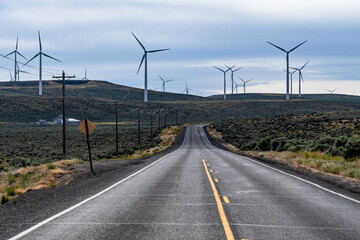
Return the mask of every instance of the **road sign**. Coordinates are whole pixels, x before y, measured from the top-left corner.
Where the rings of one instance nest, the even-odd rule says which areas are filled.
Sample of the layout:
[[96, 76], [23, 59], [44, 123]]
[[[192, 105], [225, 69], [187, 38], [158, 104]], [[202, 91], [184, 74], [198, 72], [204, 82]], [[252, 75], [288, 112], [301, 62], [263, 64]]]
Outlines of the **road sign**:
[[[86, 130], [86, 126], [85, 119], [79, 124], [78, 128], [82, 133], [86, 135], [87, 134]], [[87, 120], [88, 130], [88, 134], [90, 135], [96, 127], [91, 121]]]

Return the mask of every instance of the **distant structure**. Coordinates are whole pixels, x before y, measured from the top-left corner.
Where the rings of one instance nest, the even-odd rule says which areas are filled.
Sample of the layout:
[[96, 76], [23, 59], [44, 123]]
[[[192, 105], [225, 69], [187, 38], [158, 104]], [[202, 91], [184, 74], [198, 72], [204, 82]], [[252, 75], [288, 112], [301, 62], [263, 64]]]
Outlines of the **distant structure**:
[[240, 84], [236, 84], [238, 83], [234, 80], [236, 90], [236, 94], [238, 94], [238, 87], [241, 86], [239, 87], [243, 86]]
[[[222, 72], [223, 72], [224, 76], [224, 100], [226, 100], [226, 72], [227, 72], [231, 69], [229, 68], [226, 70], [221, 69], [215, 66], [213, 66], [214, 68]], [[235, 66], [231, 67], [232, 68]]]
[[338, 89], [336, 88], [332, 90], [324, 89], [329, 92], [330, 92], [331, 95]]
[[85, 74], [84, 78], [83, 78], [80, 80], [86, 81], [90, 80], [87, 78], [87, 70], [85, 67]]
[[251, 81], [254, 79], [244, 80], [240, 77], [238, 78], [243, 82], [243, 86], [244, 94], [246, 93], [246, 83]]
[[308, 62], [304, 64], [301, 68], [294, 68], [292, 66], [292, 69], [295, 69], [294, 70], [299, 72], [299, 97], [301, 97], [301, 81], [302, 81], [304, 82], [301, 70], [310, 62], [308, 60]]
[[158, 76], [162, 81], [162, 87], [161, 88], [164, 93], [165, 91], [165, 85], [167, 82], [174, 81], [172, 79], [168, 80], [164, 80], [159, 74]]
[[188, 86], [186, 82], [185, 83], [186, 87], [183, 91], [183, 94], [185, 92], [187, 96], [189, 93], [189, 91], [194, 91], [192, 89], [188, 88]]
[[13, 54], [14, 54], [14, 80], [12, 77], [10, 78], [14, 81], [20, 80], [19, 79], [17, 76], [18, 72], [20, 71], [18, 67], [17, 56], [18, 55], [19, 55], [25, 59], [27, 60], [27, 58], [22, 55], [18, 50], [18, 38], [17, 36], [16, 42], [16, 46], [15, 50], [8, 54], [3, 57], [7, 57], [6, 58], [9, 56]]
[[12, 70], [9, 70], [10, 78], [10, 82], [14, 81], [11, 71]]
[[[291, 78], [290, 83], [291, 83], [290, 86], [291, 93], [290, 91], [291, 96], [293, 93], [293, 75], [297, 70], [292, 71], [294, 72], [289, 72], [290, 76], [290, 80]], [[287, 72], [284, 68], [283, 71]]]
[[169, 49], [163, 49], [153, 50], [147, 51], [144, 46], [138, 39], [135, 35], [133, 32], [132, 34], [144, 51], [144, 53], [140, 64], [137, 72], [137, 75], [141, 67], [144, 60], [145, 60], [145, 66], [144, 83], [144, 102], [148, 102], [148, 95], [147, 78], [147, 54], [149, 53], [153, 53], [157, 52], [171, 50]]
[[29, 73], [29, 72], [21, 70], [20, 69], [17, 63], [17, 79], [14, 80], [16, 81], [20, 81], [20, 72], [23, 73]]
[[[81, 121], [77, 119], [71, 118], [65, 118], [66, 124], [80, 124]], [[54, 124], [63, 124], [63, 115], [58, 115], [58, 116], [54, 118], [53, 123]]]
[[[231, 90], [232, 88], [232, 94], [234, 94], [234, 81], [235, 83], [234, 79], [234, 75], [233, 77], [234, 72], [235, 72], [242, 69], [243, 68], [238, 68], [233, 70], [232, 68], [226, 65], [225, 65], [231, 72], [231, 79], [232, 85]], [[235, 66], [236, 65], [232, 66], [235, 67]]]
[[39, 96], [43, 95], [42, 94], [42, 56], [44, 56], [52, 59], [56, 61], [61, 62], [61, 61], [42, 52], [42, 46], [41, 42], [40, 31], [38, 31], [39, 45], [40, 50], [37, 54], [24, 64], [25, 65], [32, 61], [34, 59], [39, 56]]
[[287, 101], [290, 100], [289, 91], [289, 53], [290, 53], [296, 49], [300, 46], [307, 42], [307, 40], [305, 41], [288, 51], [270, 42], [267, 42], [271, 45], [277, 48], [286, 53], [286, 60], [287, 66], [286, 70], [287, 74], [286, 81], [286, 99]]

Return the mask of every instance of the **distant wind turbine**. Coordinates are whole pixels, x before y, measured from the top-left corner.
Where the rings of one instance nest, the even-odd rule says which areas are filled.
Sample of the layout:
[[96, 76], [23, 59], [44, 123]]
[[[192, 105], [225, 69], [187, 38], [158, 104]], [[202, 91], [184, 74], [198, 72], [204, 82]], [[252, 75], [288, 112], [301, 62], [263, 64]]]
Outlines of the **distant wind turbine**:
[[61, 61], [42, 52], [42, 46], [41, 42], [40, 31], [38, 31], [39, 45], [39, 49], [40, 49], [39, 53], [38, 53], [28, 61], [23, 65], [25, 65], [32, 61], [34, 59], [39, 56], [39, 96], [43, 95], [42, 94], [42, 56], [44, 56], [59, 62], [61, 62]]
[[9, 70], [10, 78], [10, 82], [14, 81], [11, 71], [12, 70]]
[[[292, 96], [293, 92], [293, 75], [297, 70], [292, 71], [294, 72], [289, 72], [290, 76], [290, 82], [291, 82], [290, 86], [291, 92], [290, 92]], [[287, 72], [284, 68], [283, 71]]]
[[246, 83], [251, 81], [254, 79], [244, 80], [240, 77], [239, 78], [243, 83], [244, 95], [246, 92]]
[[189, 93], [189, 91], [194, 91], [192, 89], [188, 88], [188, 86], [186, 82], [185, 83], [186, 87], [183, 92], [184, 93], [185, 91], [187, 96]]
[[287, 65], [286, 72], [287, 70], [286, 87], [286, 100], [290, 100], [289, 91], [289, 53], [290, 53], [296, 49], [300, 46], [307, 42], [307, 40], [305, 41], [288, 51], [270, 42], [267, 42], [271, 45], [277, 48], [286, 53], [286, 59]]
[[147, 51], [143, 44], [141, 43], [135, 35], [133, 32], [132, 34], [135, 38], [144, 51], [144, 53], [140, 64], [137, 72], [137, 75], [141, 67], [144, 60], [145, 60], [145, 67], [144, 84], [144, 102], [148, 102], [148, 98], [147, 83], [147, 55], [148, 53], [152, 53], [169, 50], [171, 49], [163, 49], [153, 50]]
[[336, 88], [332, 90], [324, 89], [327, 90], [329, 92], [331, 93], [329, 94], [333, 94], [333, 92], [334, 92], [338, 89]]
[[239, 87], [243, 86], [240, 84], [236, 84], [238, 83], [234, 80], [236, 90], [236, 94], [238, 94], [238, 87], [241, 86]]
[[167, 82], [174, 81], [172, 79], [170, 80], [164, 80], [159, 74], [158, 76], [162, 81], [163, 82], [162, 85], [161, 89], [162, 89], [164, 93], [165, 91], [165, 85]]
[[224, 100], [226, 100], [226, 71], [227, 73], [230, 69], [229, 67], [227, 70], [223, 70], [215, 66], [212, 66], [215, 68], [222, 72], [223, 72], [224, 76]]
[[233, 76], [234, 72], [235, 72], [242, 69], [243, 68], [231, 69], [236, 66], [235, 65], [232, 67], [228, 67], [230, 66], [225, 65], [231, 72], [231, 77], [232, 85], [231, 90], [232, 88], [232, 94], [234, 94], [233, 90], [234, 92], [234, 78]]
[[17, 66], [17, 72], [16, 70], [17, 75], [17, 79], [14, 80], [16, 81], [20, 81], [20, 72], [23, 73], [29, 73], [29, 72], [21, 70], [20, 69], [18, 63]]
[[295, 68], [291, 67], [293, 70], [294, 68], [294, 70], [299, 72], [299, 97], [301, 97], [301, 81], [302, 81], [304, 82], [301, 70], [307, 65], [309, 61], [308, 62], [304, 64], [301, 68]]
[[18, 68], [17, 55], [18, 54], [22, 57], [27, 60], [27, 58], [22, 55], [18, 50], [18, 38], [17, 36], [16, 42], [16, 46], [15, 50], [8, 54], [2, 57], [6, 57], [6, 59], [9, 55], [14, 54], [14, 81], [17, 81], [18, 77], [17, 76], [18, 73], [17, 68]]
[[87, 78], [87, 70], [85, 67], [85, 73], [84, 78], [80, 79], [84, 81], [90, 80]]

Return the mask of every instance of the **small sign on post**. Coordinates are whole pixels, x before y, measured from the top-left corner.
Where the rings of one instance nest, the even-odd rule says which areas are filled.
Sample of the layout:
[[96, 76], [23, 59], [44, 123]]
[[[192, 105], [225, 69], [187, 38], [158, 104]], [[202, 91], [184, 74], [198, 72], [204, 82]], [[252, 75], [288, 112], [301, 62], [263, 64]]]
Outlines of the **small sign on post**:
[[91, 171], [95, 174], [94, 170], [93, 169], [92, 163], [91, 152], [90, 145], [89, 136], [93, 131], [96, 127], [92, 122], [85, 118], [80, 124], [78, 127], [79, 130], [86, 135], [87, 139], [88, 149], [89, 155], [90, 167]]

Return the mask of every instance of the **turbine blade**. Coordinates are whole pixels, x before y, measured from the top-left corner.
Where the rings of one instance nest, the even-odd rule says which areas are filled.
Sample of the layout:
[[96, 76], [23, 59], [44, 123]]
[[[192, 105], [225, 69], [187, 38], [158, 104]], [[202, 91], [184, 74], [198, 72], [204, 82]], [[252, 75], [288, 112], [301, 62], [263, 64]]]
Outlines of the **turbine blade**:
[[215, 66], [212, 66], [215, 68], [223, 72], [225, 71]]
[[143, 49], [145, 51], [146, 51], [145, 47], [143, 45], [135, 35], [132, 31], [132, 34], [140, 45]]
[[300, 69], [302, 70], [309, 62], [309, 61], [303, 65]]
[[242, 69], [242, 67], [238, 68], [232, 71], [235, 72]]
[[158, 76], [164, 83], [164, 79], [159, 75]]
[[27, 60], [27, 58], [23, 56], [20, 52], [17, 52], [20, 56]]
[[38, 29], [38, 35], [39, 41], [40, 53], [42, 50], [42, 46], [41, 41], [40, 32]]
[[[294, 72], [301, 70], [300, 69], [292, 67], [288, 67], [295, 70]], [[285, 69], [285, 71], [286, 71], [286, 70]]]
[[35, 58], [41, 54], [39, 53], [37, 54], [29, 60], [24, 64], [22, 65], [24, 66], [30, 62]]
[[303, 76], [301, 71], [299, 71], [300, 77], [302, 81], [303, 83], [304, 81]]
[[245, 81], [240, 77], [238, 77], [239, 79], [245, 83]]
[[302, 45], [307, 42], [307, 40], [303, 42], [295, 47], [289, 51], [289, 53], [293, 51]]
[[[16, 52], [16, 50], [15, 50], [10, 53], [2, 57], [6, 57]], [[9, 58], [8, 57], [8, 59], [9, 59]]]
[[42, 53], [43, 55], [56, 61], [61, 62], [61, 61], [44, 53]]
[[138, 69], [137, 73], [138, 75], [138, 71], [139, 72], [143, 62], [145, 58], [146, 53], [145, 52], [142, 58], [141, 62]]
[[268, 41], [267, 41], [269, 44], [277, 48], [286, 53], [288, 52], [284, 49]]
[[333, 90], [333, 92], [338, 89], [336, 88]]
[[169, 49], [159, 49], [157, 50], [153, 50], [147, 52], [149, 53], [153, 53], [157, 52], [171, 50]]
[[17, 35], [16, 46], [16, 51], [18, 48], [18, 37]]

